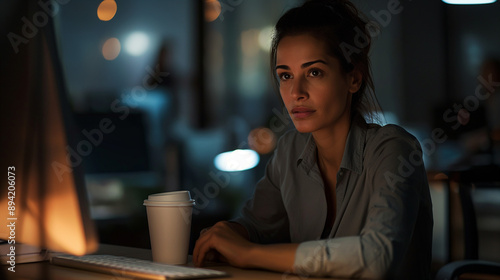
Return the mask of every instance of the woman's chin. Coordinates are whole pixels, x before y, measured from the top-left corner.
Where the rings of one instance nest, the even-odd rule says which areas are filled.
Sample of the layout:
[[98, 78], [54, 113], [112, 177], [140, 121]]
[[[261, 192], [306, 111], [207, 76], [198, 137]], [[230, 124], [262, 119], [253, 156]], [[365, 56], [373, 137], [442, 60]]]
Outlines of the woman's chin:
[[294, 123], [296, 130], [301, 133], [309, 133], [314, 131], [314, 129], [310, 126], [307, 125]]

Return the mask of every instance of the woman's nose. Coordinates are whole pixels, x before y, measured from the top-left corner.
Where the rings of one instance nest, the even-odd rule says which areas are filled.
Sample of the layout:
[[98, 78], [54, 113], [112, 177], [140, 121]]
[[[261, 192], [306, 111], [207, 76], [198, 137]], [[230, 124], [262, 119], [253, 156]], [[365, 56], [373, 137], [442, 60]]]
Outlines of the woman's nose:
[[306, 81], [302, 77], [298, 77], [293, 80], [293, 86], [292, 84], [291, 94], [294, 99], [298, 100], [305, 99], [308, 97]]

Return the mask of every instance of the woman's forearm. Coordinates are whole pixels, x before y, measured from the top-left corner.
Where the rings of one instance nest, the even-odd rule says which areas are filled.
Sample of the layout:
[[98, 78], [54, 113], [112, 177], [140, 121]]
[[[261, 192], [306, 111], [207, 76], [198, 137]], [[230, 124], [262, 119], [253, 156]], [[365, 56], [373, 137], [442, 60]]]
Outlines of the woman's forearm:
[[[300, 244], [276, 244], [264, 245], [256, 244], [247, 254], [248, 258], [247, 262], [249, 267], [266, 269], [283, 272], [288, 271], [292, 271], [295, 260], [295, 252]], [[246, 239], [249, 240], [248, 233], [245, 227], [238, 223], [234, 222], [229, 222], [231, 228]]]
[[293, 267], [295, 259], [295, 255], [297, 248], [299, 244], [272, 244], [268, 245], [256, 245], [251, 249], [249, 251], [247, 255], [247, 262], [250, 268], [255, 268], [266, 269], [281, 272], [293, 272]]
[[[255, 268], [265, 269], [282, 272], [291, 272], [293, 268], [295, 257], [295, 252], [299, 244], [286, 244], [277, 244], [263, 245], [257, 244], [246, 254], [248, 258], [247, 261], [248, 267]], [[230, 222], [231, 228], [246, 239], [249, 240], [248, 232], [244, 226], [236, 222]]]

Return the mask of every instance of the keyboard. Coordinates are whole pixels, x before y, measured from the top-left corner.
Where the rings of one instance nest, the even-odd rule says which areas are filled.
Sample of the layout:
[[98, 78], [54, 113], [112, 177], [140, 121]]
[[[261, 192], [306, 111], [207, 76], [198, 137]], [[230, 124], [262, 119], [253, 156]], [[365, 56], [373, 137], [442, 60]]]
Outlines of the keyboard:
[[58, 255], [51, 258], [51, 263], [57, 265], [110, 274], [115, 276], [146, 279], [194, 279], [205, 278], [224, 277], [229, 275], [225, 272], [208, 269], [163, 264], [150, 261], [126, 257], [107, 255], [86, 255], [82, 256], [64, 255]]

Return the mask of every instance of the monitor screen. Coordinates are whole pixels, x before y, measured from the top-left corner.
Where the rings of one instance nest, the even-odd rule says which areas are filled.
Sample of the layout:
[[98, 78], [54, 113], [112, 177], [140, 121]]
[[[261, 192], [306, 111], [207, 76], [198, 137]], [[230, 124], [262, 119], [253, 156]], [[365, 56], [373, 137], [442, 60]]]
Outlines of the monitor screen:
[[81, 145], [72, 151], [74, 161], [81, 161], [85, 169], [86, 174], [115, 174], [135, 172], [146, 172], [151, 171], [151, 167], [149, 155], [149, 150], [146, 136], [145, 122], [143, 114], [138, 112], [131, 112], [124, 118], [118, 113], [108, 112], [104, 113], [98, 112], [75, 113], [76, 126], [82, 136]]
[[[17, 246], [21, 244], [35, 245], [48, 250], [80, 255], [95, 251], [98, 245], [97, 234], [88, 207], [82, 164], [72, 164], [68, 156], [68, 149], [76, 148], [79, 142], [72, 124], [72, 115], [66, 93], [53, 30], [52, 19], [49, 17], [47, 25], [25, 43], [17, 45], [2, 46], [1, 52], [2, 58], [1, 81], [2, 89], [1, 128], [2, 128], [0, 165], [3, 183], [0, 192], [0, 220], [9, 226], [0, 226], [0, 239], [5, 240], [3, 246]], [[37, 2], [10, 1], [9, 20], [7, 27], [13, 33], [22, 34], [21, 17], [26, 14], [32, 14]]]

